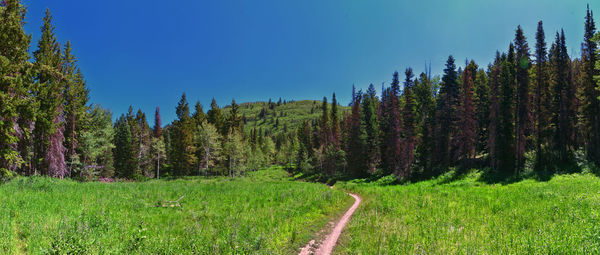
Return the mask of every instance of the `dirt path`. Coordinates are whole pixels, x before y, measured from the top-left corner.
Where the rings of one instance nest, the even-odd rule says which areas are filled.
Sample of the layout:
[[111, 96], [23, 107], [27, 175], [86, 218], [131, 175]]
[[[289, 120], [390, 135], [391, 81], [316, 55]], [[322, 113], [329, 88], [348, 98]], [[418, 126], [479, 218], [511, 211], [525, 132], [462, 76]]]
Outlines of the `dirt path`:
[[329, 234], [325, 237], [324, 241], [320, 244], [318, 248], [315, 240], [311, 240], [300, 252], [299, 254], [302, 255], [316, 254], [317, 255], [329, 255], [332, 251], [336, 244], [338, 239], [341, 235], [342, 231], [348, 222], [350, 218], [358, 207], [362, 199], [357, 195], [349, 193], [349, 195], [356, 199], [354, 203], [342, 217]]

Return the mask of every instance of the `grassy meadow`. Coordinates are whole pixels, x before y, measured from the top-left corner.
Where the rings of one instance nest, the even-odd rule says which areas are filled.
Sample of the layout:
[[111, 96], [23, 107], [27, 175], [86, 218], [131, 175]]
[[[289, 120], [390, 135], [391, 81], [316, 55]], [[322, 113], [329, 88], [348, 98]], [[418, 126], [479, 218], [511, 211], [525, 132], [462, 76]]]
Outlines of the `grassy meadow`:
[[462, 179], [453, 181], [449, 174], [434, 180], [405, 185], [391, 186], [378, 186], [373, 184], [345, 183], [336, 185], [363, 196], [363, 202], [346, 228], [334, 253], [339, 254], [600, 254], [600, 177], [589, 174], [558, 175], [546, 182], [526, 180], [509, 184], [488, 184], [482, 181], [480, 173], [475, 172]]
[[[233, 254], [280, 254], [293, 253], [310, 240], [313, 234], [352, 203], [352, 198], [338, 190], [333, 190], [324, 185], [288, 180], [286, 171], [276, 168], [251, 173], [246, 177], [235, 179], [221, 177], [208, 179], [194, 178], [175, 180], [156, 180], [144, 182], [129, 182], [107, 183], [94, 182], [84, 183], [40, 177], [18, 178], [0, 185], [0, 254]], [[175, 200], [182, 196], [181, 207], [156, 207], [167, 201]]]

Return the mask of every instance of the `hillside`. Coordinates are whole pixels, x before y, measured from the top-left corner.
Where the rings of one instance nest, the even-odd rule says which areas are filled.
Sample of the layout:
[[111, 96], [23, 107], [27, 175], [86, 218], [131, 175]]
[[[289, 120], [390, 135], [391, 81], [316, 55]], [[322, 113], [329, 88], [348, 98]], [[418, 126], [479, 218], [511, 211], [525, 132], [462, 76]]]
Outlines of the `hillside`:
[[[253, 129], [258, 129], [267, 130], [273, 135], [281, 133], [287, 133], [290, 131], [295, 130], [298, 125], [307, 120], [316, 120], [322, 115], [322, 101], [312, 100], [302, 100], [300, 101], [293, 101], [287, 102], [283, 101], [275, 102], [253, 102], [241, 103], [239, 108], [244, 124], [245, 131], [248, 132]], [[346, 106], [338, 105], [339, 112], [340, 116], [350, 112], [350, 107]], [[230, 109], [230, 105], [223, 109], [227, 114]], [[328, 109], [331, 109], [331, 105], [329, 102]]]

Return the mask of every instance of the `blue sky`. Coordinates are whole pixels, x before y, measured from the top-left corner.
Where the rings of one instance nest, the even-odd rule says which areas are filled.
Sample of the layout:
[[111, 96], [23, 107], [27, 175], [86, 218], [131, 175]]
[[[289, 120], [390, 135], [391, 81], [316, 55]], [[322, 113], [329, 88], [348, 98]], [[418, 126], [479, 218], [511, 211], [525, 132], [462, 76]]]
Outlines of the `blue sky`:
[[[175, 118], [175, 107], [182, 93], [186, 92], [191, 105], [198, 99], [207, 109], [213, 96], [222, 107], [234, 98], [239, 102], [276, 100], [280, 97], [290, 100], [318, 99], [336, 92], [339, 101], [344, 104], [349, 103], [352, 84], [365, 89], [372, 82], [379, 88], [382, 82], [389, 84], [393, 72], [411, 66], [418, 73], [424, 71], [425, 62], [431, 61], [432, 72], [439, 75], [449, 54], [453, 55], [461, 66], [468, 57], [484, 67], [492, 60], [496, 50], [505, 50], [512, 39], [517, 25], [522, 25], [532, 49], [537, 20], [543, 20], [549, 45], [556, 31], [564, 27], [570, 54], [579, 56], [587, 1], [544, 0], [536, 1], [512, 0], [403, 1], [381, 0], [307, 0], [297, 1], [265, 0], [165, 1], [149, 0], [106, 1], [23, 0], [28, 7], [26, 31], [33, 35], [32, 50], [36, 47], [44, 10], [50, 7], [59, 40], [63, 43], [70, 39], [91, 91], [91, 103], [98, 103], [111, 110], [115, 116], [127, 111], [130, 104], [145, 111], [151, 123], [155, 107], [160, 105], [164, 125]], [[600, 3], [592, 2], [591, 9], [600, 14]]]

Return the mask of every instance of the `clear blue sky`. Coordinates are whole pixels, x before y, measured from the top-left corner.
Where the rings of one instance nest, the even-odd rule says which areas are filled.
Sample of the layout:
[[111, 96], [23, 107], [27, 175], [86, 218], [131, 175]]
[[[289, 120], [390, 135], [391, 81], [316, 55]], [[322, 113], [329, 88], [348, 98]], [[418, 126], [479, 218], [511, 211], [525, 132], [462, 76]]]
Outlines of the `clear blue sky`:
[[37, 46], [44, 9], [50, 8], [60, 43], [71, 41], [91, 91], [91, 102], [99, 103], [117, 115], [126, 112], [129, 104], [148, 113], [148, 121], [152, 123], [155, 106], [161, 106], [164, 125], [174, 119], [176, 105], [182, 92], [186, 93], [191, 104], [200, 99], [206, 110], [213, 96], [222, 107], [234, 98], [239, 102], [285, 99], [320, 99], [336, 91], [340, 103], [347, 104], [350, 98], [352, 84], [363, 89], [373, 82], [379, 89], [382, 82], [389, 84], [393, 72], [411, 66], [418, 73], [422, 72], [426, 61], [431, 61], [433, 74], [440, 74], [448, 55], [453, 54], [461, 66], [468, 57], [484, 67], [492, 60], [496, 50], [504, 51], [513, 38], [516, 25], [522, 25], [532, 48], [537, 20], [544, 20], [548, 45], [558, 29], [564, 28], [570, 55], [579, 55], [583, 31], [586, 3], [590, 1], [599, 21], [600, 4], [593, 1], [540, 0], [536, 1], [512, 0], [415, 1], [383, 0], [311, 0], [293, 1], [271, 0], [205, 0], [195, 1], [119, 0], [91, 1], [43, 0], [23, 0], [28, 7], [26, 31], [33, 34], [33, 50]]

